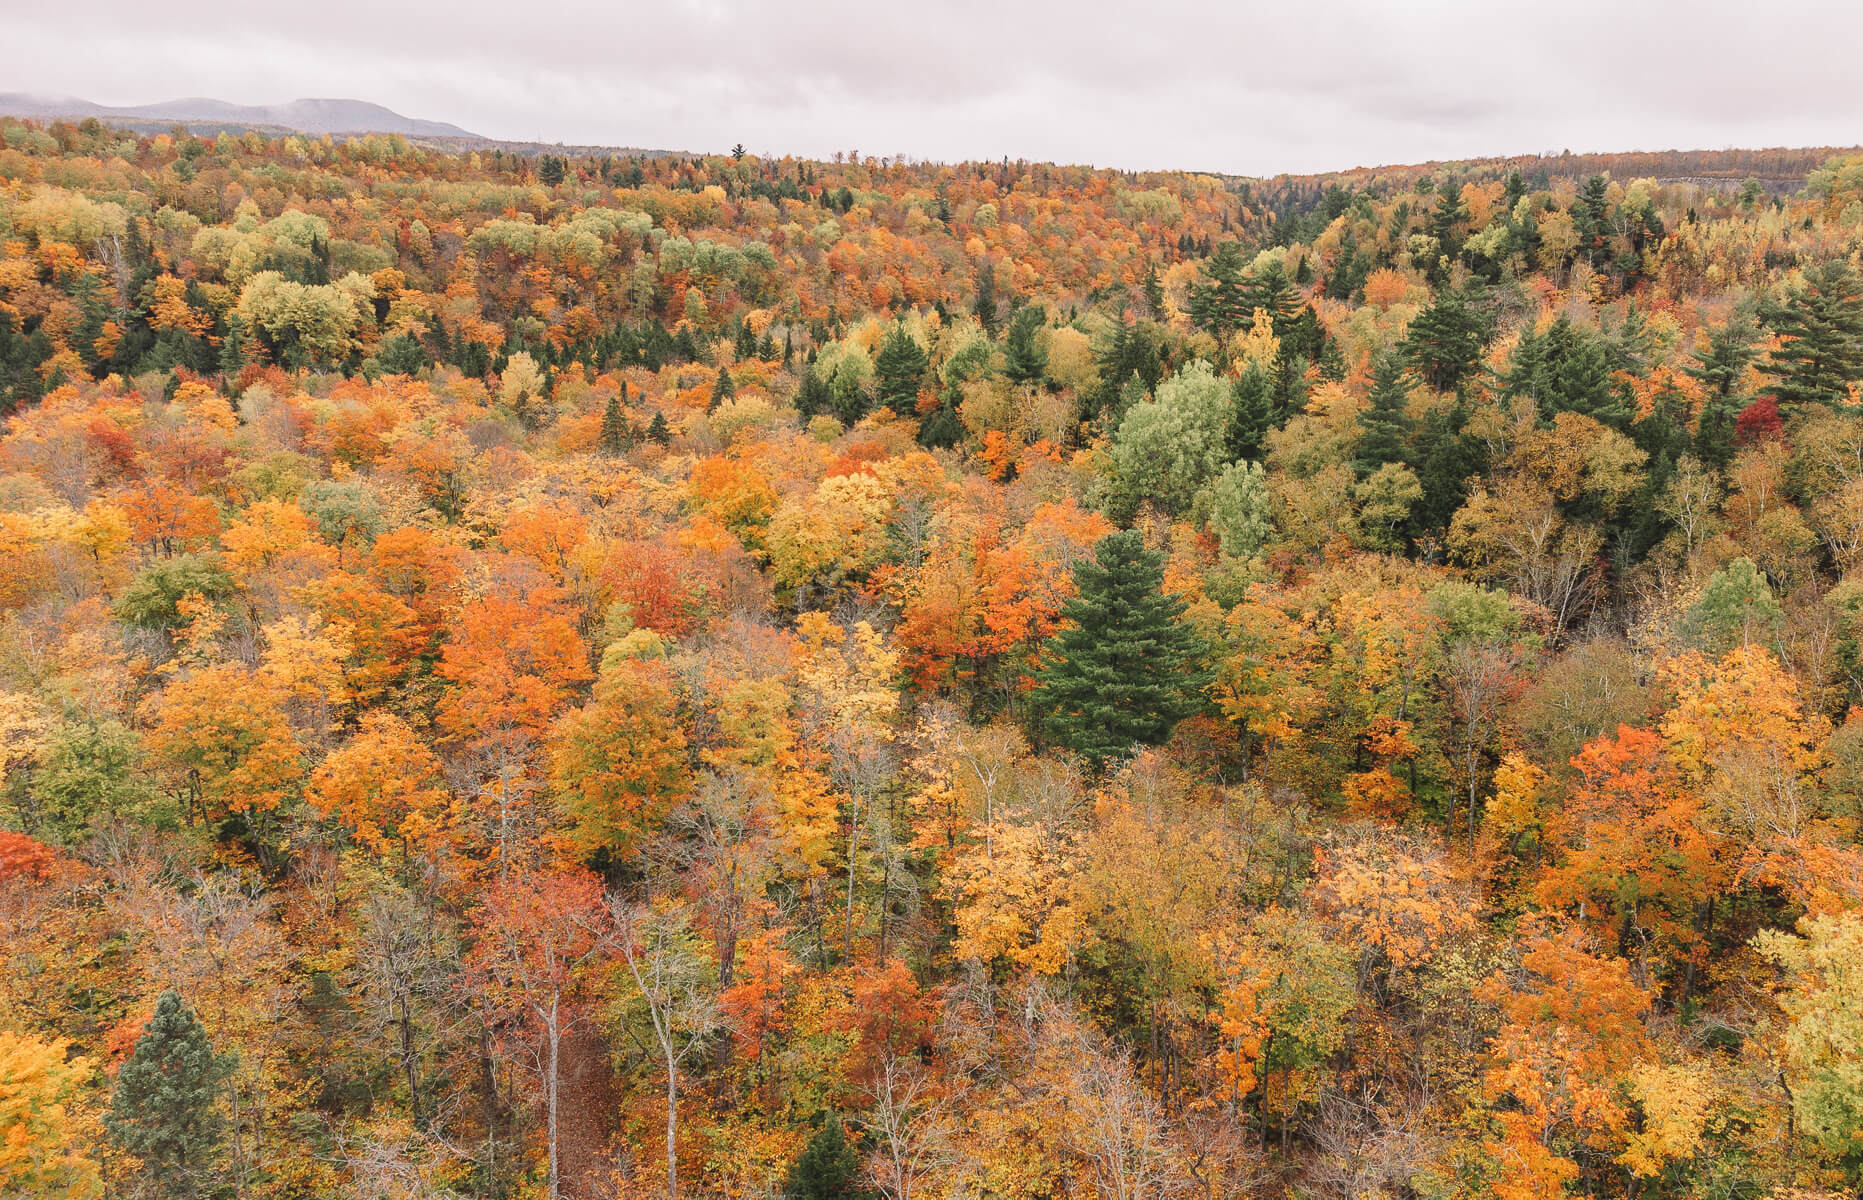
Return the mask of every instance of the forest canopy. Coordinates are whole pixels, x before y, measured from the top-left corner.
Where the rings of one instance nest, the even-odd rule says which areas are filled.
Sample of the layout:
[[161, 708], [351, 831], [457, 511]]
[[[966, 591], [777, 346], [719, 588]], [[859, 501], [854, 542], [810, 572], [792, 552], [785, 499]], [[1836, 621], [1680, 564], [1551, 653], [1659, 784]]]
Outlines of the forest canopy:
[[271, 1198], [1060, 1197], [1840, 1197], [1863, 1183], [1863, 157], [1791, 150], [1490, 160], [1261, 180], [1036, 164], [445, 152], [400, 138], [159, 134], [0, 119], [0, 1194]]

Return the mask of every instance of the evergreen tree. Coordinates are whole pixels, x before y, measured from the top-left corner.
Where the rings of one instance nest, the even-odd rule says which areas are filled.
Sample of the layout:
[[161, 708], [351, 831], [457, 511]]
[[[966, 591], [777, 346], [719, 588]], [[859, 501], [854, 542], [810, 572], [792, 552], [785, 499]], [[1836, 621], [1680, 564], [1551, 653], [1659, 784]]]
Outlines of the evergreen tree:
[[625, 451], [630, 440], [628, 424], [623, 411], [619, 394], [610, 396], [605, 406], [600, 427], [600, 444], [604, 454], [617, 455]]
[[1181, 622], [1184, 601], [1162, 593], [1163, 555], [1146, 549], [1136, 529], [1103, 537], [1095, 546], [1095, 558], [1074, 564], [1077, 594], [1061, 611], [1068, 624], [1048, 642], [1048, 663], [1039, 673], [1031, 710], [1048, 738], [1083, 755], [1098, 768], [1136, 746], [1163, 743], [1177, 723], [1198, 711], [1206, 677], [1198, 664], [1199, 648], [1191, 630]]
[[1251, 362], [1232, 385], [1233, 417], [1229, 439], [1229, 455], [1235, 459], [1258, 459], [1266, 434], [1276, 425], [1275, 384], [1269, 373], [1258, 363]]
[[120, 1147], [137, 1158], [160, 1195], [189, 1196], [201, 1194], [210, 1182], [227, 1124], [215, 1105], [220, 1089], [236, 1065], [237, 1055], [215, 1055], [203, 1028], [175, 991], [162, 994], [154, 1015], [120, 1071], [103, 1125]]
[[1047, 365], [1047, 356], [1037, 343], [1037, 334], [1046, 322], [1046, 311], [1041, 305], [1031, 305], [1017, 311], [1011, 320], [1005, 341], [1005, 376], [1012, 382], [1023, 385], [1037, 385], [1044, 379]]
[[1276, 337], [1285, 337], [1293, 321], [1306, 309], [1297, 290], [1280, 261], [1274, 260], [1247, 281], [1241, 297], [1243, 307], [1242, 324], [1251, 323], [1256, 310], [1265, 310], [1273, 321]]
[[1526, 329], [1511, 358], [1503, 386], [1508, 396], [1530, 396], [1537, 399], [1540, 419], [1548, 423], [1560, 412], [1573, 411], [1622, 427], [1629, 416], [1620, 403], [1613, 384], [1609, 350], [1601, 338], [1576, 325], [1562, 314], [1542, 334]]
[[735, 396], [735, 386], [727, 369], [721, 366], [718, 370], [707, 411], [716, 409], [722, 402]]
[[1803, 284], [1791, 289], [1785, 303], [1769, 313], [1769, 324], [1785, 343], [1772, 353], [1770, 371], [1777, 377], [1776, 396], [1782, 405], [1817, 403], [1832, 405], [1847, 402], [1849, 384], [1863, 380], [1863, 282], [1844, 259], [1832, 259], [1806, 270]]
[[798, 390], [793, 404], [801, 417], [808, 418], [829, 411], [833, 402], [832, 392], [827, 382], [811, 367], [804, 366]]
[[1250, 284], [1245, 276], [1241, 245], [1234, 241], [1224, 241], [1202, 267], [1202, 278], [1192, 286], [1189, 301], [1190, 316], [1196, 325], [1222, 338], [1251, 323], [1254, 306], [1250, 294]]
[[670, 443], [670, 429], [663, 412], [656, 412], [647, 429], [647, 438], [655, 443], [663, 446]]
[[1142, 283], [1142, 292], [1146, 303], [1148, 315], [1154, 319], [1161, 317], [1164, 310], [1164, 293], [1155, 263], [1148, 263]]
[[1492, 324], [1469, 293], [1452, 288], [1438, 290], [1429, 308], [1412, 320], [1399, 347], [1408, 364], [1429, 387], [1441, 391], [1453, 391], [1476, 369], [1490, 334]]
[[225, 334], [223, 338], [219, 358], [219, 370], [228, 381], [237, 376], [246, 364], [245, 346], [246, 330], [244, 319], [236, 312], [229, 315]]
[[1726, 397], [1732, 395], [1736, 384], [1757, 356], [1757, 331], [1749, 318], [1737, 317], [1709, 332], [1707, 349], [1700, 355], [1696, 365], [1687, 369], [1689, 375], [1711, 388], [1717, 396]]
[[987, 334], [994, 335], [997, 319], [997, 309], [994, 286], [994, 268], [987, 260], [977, 267], [977, 292], [973, 310], [975, 317]]
[[895, 324], [883, 342], [874, 362], [877, 385], [877, 402], [900, 413], [909, 414], [915, 410], [919, 387], [929, 366], [928, 355], [907, 332], [902, 324]]
[[853, 1147], [847, 1140], [838, 1114], [831, 1112], [792, 1165], [785, 1183], [783, 1193], [787, 1200], [847, 1200], [864, 1194], [857, 1186], [859, 1163]]
[[1401, 358], [1395, 352], [1379, 354], [1375, 362], [1368, 407], [1359, 414], [1358, 421], [1361, 431], [1354, 462], [1359, 478], [1366, 478], [1387, 463], [1406, 463], [1409, 458], [1409, 440], [1412, 424], [1408, 411], [1409, 388]]

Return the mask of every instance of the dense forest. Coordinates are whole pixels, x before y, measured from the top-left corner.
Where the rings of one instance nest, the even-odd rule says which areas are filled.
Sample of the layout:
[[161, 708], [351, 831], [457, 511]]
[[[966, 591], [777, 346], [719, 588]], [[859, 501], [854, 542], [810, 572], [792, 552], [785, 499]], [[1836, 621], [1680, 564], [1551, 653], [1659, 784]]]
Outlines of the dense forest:
[[394, 138], [137, 135], [98, 125], [0, 121], [0, 1193], [9, 1197], [468, 1198], [1269, 1198], [1842, 1197], [1863, 1179], [1863, 157], [1794, 151], [1495, 160], [1256, 181], [1028, 164], [445, 152]]

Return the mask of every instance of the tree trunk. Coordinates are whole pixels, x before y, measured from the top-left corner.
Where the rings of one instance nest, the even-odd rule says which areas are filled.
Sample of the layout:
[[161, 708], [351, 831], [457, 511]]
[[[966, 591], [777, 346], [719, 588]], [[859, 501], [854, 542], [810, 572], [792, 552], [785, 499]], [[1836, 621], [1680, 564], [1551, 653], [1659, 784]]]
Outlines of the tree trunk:
[[551, 1200], [557, 1200], [560, 1194], [560, 1182], [558, 1148], [558, 1103], [560, 1039], [560, 996], [552, 995], [547, 1027], [548, 1059], [546, 1087], [549, 1193]]
[[665, 1140], [667, 1161], [667, 1200], [677, 1200], [676, 1122], [677, 1118], [677, 1061], [668, 1042], [666, 1050], [668, 1076], [667, 1087], [667, 1107]]

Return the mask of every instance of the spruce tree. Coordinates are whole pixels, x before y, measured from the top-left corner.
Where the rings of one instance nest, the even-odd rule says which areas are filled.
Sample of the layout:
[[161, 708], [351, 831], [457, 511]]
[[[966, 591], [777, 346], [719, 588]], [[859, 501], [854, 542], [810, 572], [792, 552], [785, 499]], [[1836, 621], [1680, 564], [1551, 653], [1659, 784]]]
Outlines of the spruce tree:
[[854, 1149], [847, 1141], [839, 1115], [831, 1112], [792, 1165], [784, 1186], [785, 1200], [842, 1200], [863, 1195], [856, 1183], [859, 1165]]
[[1046, 322], [1046, 311], [1041, 305], [1031, 305], [1017, 311], [1011, 320], [1005, 341], [1005, 376], [1012, 382], [1022, 385], [1036, 385], [1045, 378], [1048, 357], [1037, 342], [1037, 334]]
[[718, 370], [707, 411], [715, 410], [722, 402], [735, 396], [735, 386], [727, 369], [721, 366]]
[[1200, 649], [1190, 628], [1181, 623], [1185, 603], [1162, 592], [1163, 555], [1145, 549], [1140, 533], [1130, 529], [1100, 539], [1093, 559], [1074, 564], [1077, 595], [1061, 611], [1067, 625], [1046, 644], [1048, 662], [1039, 673], [1030, 709], [1046, 737], [1081, 754], [1097, 768], [1130, 752], [1135, 745], [1158, 745], [1180, 721], [1200, 710], [1199, 693], [1207, 679], [1199, 664]]
[[799, 388], [794, 399], [794, 406], [800, 415], [807, 418], [826, 412], [832, 407], [833, 399], [830, 387], [812, 367], [805, 366], [802, 372]]
[[663, 412], [656, 412], [648, 427], [647, 436], [651, 441], [663, 446], [670, 443], [670, 429]]
[[1430, 306], [1409, 324], [1401, 349], [1409, 364], [1427, 385], [1439, 391], [1453, 391], [1476, 369], [1487, 343], [1491, 327], [1489, 319], [1479, 309], [1473, 296], [1459, 289], [1445, 288], [1438, 291]]
[[1354, 460], [1355, 469], [1362, 480], [1386, 464], [1408, 462], [1409, 440], [1412, 424], [1408, 411], [1409, 386], [1400, 356], [1388, 352], [1379, 355], [1375, 363], [1368, 407], [1359, 414], [1358, 421], [1361, 432]]
[[890, 407], [896, 412], [909, 414], [915, 409], [919, 385], [929, 365], [927, 354], [900, 324], [896, 324], [884, 340], [874, 363], [877, 380], [877, 400], [879, 404]]
[[1148, 314], [1154, 319], [1161, 317], [1164, 311], [1164, 293], [1155, 263], [1149, 263], [1142, 284], [1142, 291], [1146, 302]]
[[1245, 277], [1241, 246], [1236, 241], [1225, 241], [1202, 266], [1202, 277], [1191, 289], [1189, 304], [1191, 318], [1195, 324], [1221, 338], [1250, 323], [1255, 305], [1250, 283]]
[[1234, 459], [1258, 459], [1267, 433], [1275, 426], [1275, 381], [1259, 363], [1251, 362], [1232, 384], [1233, 416], [1229, 439], [1230, 456]]
[[994, 268], [987, 260], [977, 269], [977, 293], [973, 310], [976, 318], [986, 333], [994, 335], [997, 318], [997, 310], [994, 287]]
[[619, 394], [610, 396], [604, 409], [600, 427], [600, 444], [603, 451], [610, 455], [618, 455], [624, 452], [630, 439], [627, 422], [622, 409]]
[[237, 1063], [237, 1055], [215, 1055], [201, 1024], [172, 989], [161, 996], [154, 1014], [128, 1061], [121, 1068], [103, 1125], [120, 1147], [137, 1158], [160, 1195], [193, 1197], [208, 1189], [227, 1124], [215, 1105], [221, 1088]]
[[1810, 403], [1841, 404], [1847, 401], [1849, 384], [1863, 380], [1863, 282], [1845, 260], [1833, 259], [1806, 270], [1803, 284], [1790, 290], [1786, 303], [1769, 314], [1769, 324], [1785, 343], [1771, 354], [1771, 373], [1777, 376], [1776, 395], [1782, 405]]
[[246, 366], [245, 341], [247, 334], [244, 320], [239, 314], [235, 313], [228, 316], [226, 331], [222, 341], [219, 359], [219, 368], [222, 375], [230, 382]]

